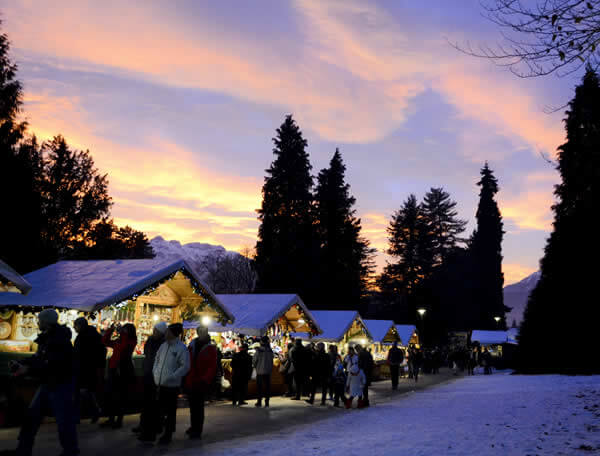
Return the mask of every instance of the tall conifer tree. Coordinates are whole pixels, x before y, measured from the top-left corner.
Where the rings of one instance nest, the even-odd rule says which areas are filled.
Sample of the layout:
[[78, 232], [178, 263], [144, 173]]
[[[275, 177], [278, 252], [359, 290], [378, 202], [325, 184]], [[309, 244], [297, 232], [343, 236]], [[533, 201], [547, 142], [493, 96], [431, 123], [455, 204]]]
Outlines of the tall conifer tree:
[[[520, 330], [519, 349], [522, 370], [541, 372], [600, 372], [600, 358], [597, 353], [600, 340], [598, 325], [600, 318], [600, 308], [598, 304], [597, 269], [594, 265], [600, 256], [600, 244], [598, 240], [598, 209], [600, 205], [600, 85], [597, 73], [588, 68], [570, 103], [565, 117], [566, 142], [558, 148], [558, 170], [562, 181], [555, 189], [557, 203], [553, 206], [554, 216], [554, 229], [548, 240], [541, 264], [541, 277], [536, 287], [531, 293]], [[548, 345], [550, 341], [556, 340], [557, 334], [569, 334], [568, 342]]]
[[10, 43], [6, 34], [0, 34], [0, 173], [0, 195], [2, 195], [4, 220], [0, 225], [0, 258], [7, 262], [22, 274], [42, 265], [32, 260], [39, 254], [41, 243], [41, 201], [37, 183], [41, 169], [41, 163], [37, 145], [34, 138], [23, 143], [27, 125], [19, 119], [22, 107], [22, 84], [16, 79], [17, 65], [10, 60]]
[[340, 153], [337, 149], [328, 167], [320, 171], [315, 195], [318, 232], [321, 245], [321, 302], [316, 305], [330, 309], [358, 309], [361, 299], [365, 295], [369, 276], [373, 268], [372, 258], [374, 250], [369, 247], [369, 241], [361, 236], [361, 220], [356, 217], [354, 206], [356, 200], [350, 193], [350, 185], [345, 182], [345, 166]]
[[449, 194], [441, 188], [432, 188], [426, 194], [422, 205], [423, 211], [423, 215], [427, 221], [427, 224], [431, 238], [433, 254], [433, 266], [440, 266], [461, 240], [459, 236], [465, 231], [466, 222], [457, 218], [458, 214], [456, 210], [457, 203], [451, 199]]
[[276, 292], [297, 293], [308, 303], [315, 303], [319, 289], [318, 280], [319, 246], [316, 234], [314, 209], [312, 191], [313, 179], [310, 173], [312, 168], [306, 151], [307, 143], [292, 116], [288, 115], [283, 123], [277, 130], [277, 136], [273, 138], [275, 158], [267, 172], [262, 191], [263, 197], [262, 206], [258, 211], [260, 223], [256, 248], [256, 266], [259, 277], [258, 290], [265, 292]]
[[[480, 188], [480, 198], [478, 208], [476, 213], [477, 227], [472, 237], [470, 247], [472, 259], [476, 273], [473, 302], [477, 305], [475, 318], [478, 328], [485, 329], [506, 329], [505, 310], [503, 299], [503, 289], [504, 279], [502, 271], [502, 254], [503, 226], [502, 217], [495, 198], [499, 190], [497, 180], [486, 162], [481, 171], [481, 179], [477, 184]], [[495, 318], [500, 318], [500, 322], [496, 322]]]

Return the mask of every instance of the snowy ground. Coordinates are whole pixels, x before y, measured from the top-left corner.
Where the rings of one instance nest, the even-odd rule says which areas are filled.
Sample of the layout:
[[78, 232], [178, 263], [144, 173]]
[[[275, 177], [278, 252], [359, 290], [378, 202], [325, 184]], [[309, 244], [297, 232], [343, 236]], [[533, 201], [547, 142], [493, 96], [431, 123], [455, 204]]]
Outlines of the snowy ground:
[[600, 454], [600, 377], [516, 376], [498, 373], [491, 376], [468, 377], [452, 383], [412, 393], [392, 402], [363, 410], [354, 410], [328, 419], [279, 432], [207, 445], [177, 454], [228, 455], [323, 455], [364, 456], [397, 455], [409, 456], [420, 455], [571, 455]]

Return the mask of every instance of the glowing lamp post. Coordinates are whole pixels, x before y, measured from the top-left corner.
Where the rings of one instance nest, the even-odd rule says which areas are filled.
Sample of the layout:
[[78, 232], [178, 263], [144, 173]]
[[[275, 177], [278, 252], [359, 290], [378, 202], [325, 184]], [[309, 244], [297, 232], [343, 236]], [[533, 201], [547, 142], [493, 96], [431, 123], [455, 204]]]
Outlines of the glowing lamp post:
[[498, 316], [494, 316], [494, 320], [496, 321], [496, 326], [499, 327], [499, 325], [501, 318]]
[[421, 341], [422, 340], [424, 340], [424, 316], [427, 310], [427, 309], [424, 308], [422, 307], [417, 309], [417, 313], [420, 315], [422, 324], [421, 325], [421, 336], [420, 340], [422, 346], [423, 345]]

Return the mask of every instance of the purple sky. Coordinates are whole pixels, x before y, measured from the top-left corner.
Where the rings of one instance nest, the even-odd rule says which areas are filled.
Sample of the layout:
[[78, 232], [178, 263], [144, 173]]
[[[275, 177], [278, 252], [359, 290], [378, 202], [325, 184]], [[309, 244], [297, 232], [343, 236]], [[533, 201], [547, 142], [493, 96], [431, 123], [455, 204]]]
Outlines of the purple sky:
[[315, 174], [327, 163], [338, 146], [348, 167], [347, 175], [367, 235], [381, 252], [387, 244], [385, 228], [391, 215], [412, 192], [420, 198], [431, 186], [443, 186], [457, 201], [461, 217], [468, 219], [471, 232], [477, 203], [479, 169], [487, 159], [500, 182], [499, 200], [506, 231], [504, 249], [506, 283], [511, 283], [536, 270], [551, 223], [552, 186], [558, 181], [554, 169], [540, 157], [540, 152], [552, 156], [563, 139], [562, 113], [546, 114], [544, 108], [566, 104], [579, 77], [521, 80], [488, 61], [461, 55], [446, 40], [493, 44], [500, 38], [496, 27], [482, 18], [478, 0], [413, 2], [396, 0], [376, 2], [344, 0], [230, 2], [196, 1], [159, 2], [145, 1], [0, 1], [4, 31], [9, 35], [25, 89], [25, 114], [35, 134], [44, 139], [61, 132], [74, 147], [90, 149], [100, 170], [109, 174], [116, 221], [167, 239], [216, 243], [235, 249], [255, 246], [257, 226], [255, 209], [259, 207], [264, 171], [272, 160], [272, 136], [286, 114], [292, 112], [304, 133]]

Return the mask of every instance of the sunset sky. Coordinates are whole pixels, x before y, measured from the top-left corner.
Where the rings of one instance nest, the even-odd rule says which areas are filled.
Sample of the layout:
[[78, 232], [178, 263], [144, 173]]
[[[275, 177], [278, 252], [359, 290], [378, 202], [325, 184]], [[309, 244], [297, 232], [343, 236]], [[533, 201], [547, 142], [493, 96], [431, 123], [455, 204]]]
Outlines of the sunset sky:
[[579, 77], [522, 80], [488, 61], [465, 56], [449, 46], [448, 41], [494, 44], [501, 37], [496, 26], [482, 18], [479, 0], [382, 1], [322, 0], [194, 1], [0, 1], [2, 28], [9, 36], [25, 92], [25, 115], [32, 131], [42, 139], [61, 133], [72, 146], [90, 150], [100, 170], [109, 174], [115, 221], [172, 240], [220, 244], [232, 250], [255, 246], [258, 223], [255, 210], [260, 206], [264, 170], [272, 163], [272, 137], [286, 114], [292, 113], [304, 133], [315, 175], [340, 147], [365, 234], [380, 252], [387, 246], [386, 229], [390, 216], [412, 192], [420, 199], [431, 186], [443, 186], [457, 202], [460, 214], [473, 230], [478, 194], [479, 170], [486, 159], [500, 181], [499, 203], [505, 222], [504, 267], [507, 284], [536, 271], [552, 221], [553, 186], [558, 180], [556, 172], [539, 154], [553, 155], [563, 139], [562, 112], [547, 114], [544, 110], [566, 104]]

